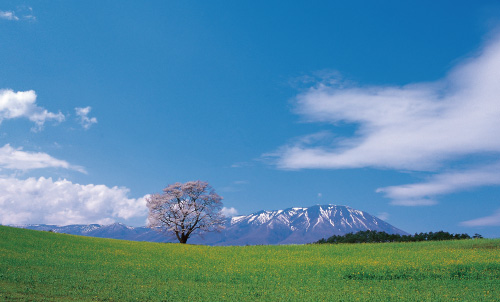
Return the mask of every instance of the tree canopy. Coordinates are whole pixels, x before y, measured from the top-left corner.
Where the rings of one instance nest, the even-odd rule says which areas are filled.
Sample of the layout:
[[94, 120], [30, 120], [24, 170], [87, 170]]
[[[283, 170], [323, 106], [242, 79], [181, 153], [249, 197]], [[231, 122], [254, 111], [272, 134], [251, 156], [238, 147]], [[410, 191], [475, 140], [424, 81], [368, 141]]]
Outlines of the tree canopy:
[[149, 210], [148, 221], [148, 226], [156, 230], [165, 234], [174, 236], [178, 239], [180, 243], [186, 243], [189, 238], [194, 234], [202, 234], [208, 232], [219, 231], [224, 228], [225, 218], [221, 212], [222, 206], [222, 197], [217, 194], [209, 184], [198, 180], [184, 183], [177, 183], [169, 185], [163, 189], [163, 194], [152, 194], [147, 199], [147, 206]]

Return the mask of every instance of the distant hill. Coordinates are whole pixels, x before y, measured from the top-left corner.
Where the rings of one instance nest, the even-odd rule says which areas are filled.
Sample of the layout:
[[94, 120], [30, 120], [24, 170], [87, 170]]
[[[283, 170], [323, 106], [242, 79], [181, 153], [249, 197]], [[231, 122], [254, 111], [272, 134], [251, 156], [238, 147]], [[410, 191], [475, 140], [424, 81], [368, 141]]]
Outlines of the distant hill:
[[[399, 234], [403, 235], [407, 233], [391, 225], [384, 221], [365, 212], [353, 209], [347, 206], [329, 205], [317, 205], [306, 208], [289, 208], [284, 210], [266, 211], [261, 211], [248, 215], [232, 217], [227, 219], [225, 230], [219, 233], [208, 233], [202, 237], [194, 236], [187, 241], [192, 244], [225, 245], [291, 244], [302, 244], [314, 242], [322, 238], [327, 238], [333, 235], [343, 235], [349, 233], [355, 233], [359, 231], [374, 230], [391, 234]], [[140, 241], [163, 242], [177, 242], [172, 238], [167, 237], [155, 231], [145, 227], [132, 227], [118, 223], [108, 225], [98, 225], [100, 224], [59, 226], [53, 225], [14, 225], [17, 227], [77, 235], [96, 237]]]

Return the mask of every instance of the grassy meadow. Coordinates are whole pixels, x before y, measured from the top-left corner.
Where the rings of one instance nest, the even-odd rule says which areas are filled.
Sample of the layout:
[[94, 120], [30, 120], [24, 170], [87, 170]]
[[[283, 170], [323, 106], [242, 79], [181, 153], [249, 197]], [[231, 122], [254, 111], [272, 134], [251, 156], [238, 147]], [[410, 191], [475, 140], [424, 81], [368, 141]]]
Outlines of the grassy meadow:
[[218, 247], [138, 242], [83, 237], [20, 229], [0, 226], [0, 301], [500, 301], [500, 240], [494, 239], [409, 243], [362, 244]]

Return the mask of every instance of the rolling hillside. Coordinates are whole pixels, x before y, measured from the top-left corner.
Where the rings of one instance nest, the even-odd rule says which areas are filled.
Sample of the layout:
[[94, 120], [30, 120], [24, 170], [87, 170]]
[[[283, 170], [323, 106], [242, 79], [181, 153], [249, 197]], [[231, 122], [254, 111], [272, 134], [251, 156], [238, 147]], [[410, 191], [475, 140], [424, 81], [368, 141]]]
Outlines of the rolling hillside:
[[452, 301], [496, 301], [500, 294], [500, 240], [484, 239], [440, 242], [340, 245], [242, 246], [220, 247], [124, 241], [59, 234], [0, 226], [0, 301], [323, 301]]

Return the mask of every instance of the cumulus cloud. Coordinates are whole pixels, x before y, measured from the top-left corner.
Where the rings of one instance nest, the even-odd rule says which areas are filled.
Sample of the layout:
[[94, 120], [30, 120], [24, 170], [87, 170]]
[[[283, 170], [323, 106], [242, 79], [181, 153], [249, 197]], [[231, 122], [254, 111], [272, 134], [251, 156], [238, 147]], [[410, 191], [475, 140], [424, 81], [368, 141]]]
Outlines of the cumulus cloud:
[[302, 143], [284, 147], [279, 153], [278, 166], [287, 169], [318, 168], [350, 168], [367, 167], [414, 170], [434, 170], [446, 161], [466, 155], [490, 152], [500, 152], [500, 141], [497, 136], [500, 131], [500, 62], [500, 39], [496, 39], [475, 57], [458, 66], [443, 80], [435, 83], [423, 83], [407, 85], [402, 87], [377, 86], [373, 87], [340, 87], [321, 84], [310, 89], [297, 97], [297, 112], [307, 120], [313, 122], [324, 122], [336, 125], [340, 123], [356, 124], [359, 128], [354, 137], [341, 138], [333, 144], [316, 146]]
[[91, 111], [91, 107], [89, 106], [84, 108], [78, 108], [80, 107], [75, 108], [76, 115], [78, 116], [78, 120], [84, 129], [89, 129], [92, 125], [97, 123], [97, 119], [95, 117], [89, 118], [88, 115]]
[[473, 227], [494, 226], [500, 226], [500, 209], [493, 214], [489, 216], [484, 217], [471, 220], [462, 222], [461, 225], [466, 226]]
[[229, 217], [235, 216], [238, 215], [238, 211], [233, 207], [229, 208], [223, 207], [221, 211], [224, 216]]
[[31, 152], [23, 151], [22, 148], [13, 148], [9, 143], [0, 148], [0, 169], [19, 170], [25, 171], [29, 170], [47, 168], [61, 168], [73, 170], [83, 173], [87, 173], [83, 167], [72, 165], [65, 161], [57, 159], [45, 153], [39, 152]]
[[15, 92], [9, 89], [2, 89], [0, 92], [0, 123], [4, 120], [24, 117], [35, 123], [37, 125], [31, 130], [38, 131], [42, 129], [45, 122], [49, 120], [53, 120], [57, 122], [61, 122], [65, 120], [65, 116], [60, 112], [56, 113], [50, 112], [36, 104], [36, 93], [32, 90]]
[[433, 176], [425, 182], [405, 185], [385, 187], [377, 189], [377, 192], [384, 193], [386, 197], [392, 199], [392, 204], [397, 205], [409, 206], [428, 205], [433, 205], [437, 203], [435, 199], [436, 196], [454, 192], [472, 189], [483, 186], [500, 185], [500, 163], [495, 164], [467, 170], [444, 173]]
[[108, 224], [120, 219], [126, 220], [147, 215], [145, 196], [137, 199], [129, 198], [129, 189], [121, 187], [108, 187], [104, 185], [96, 185], [92, 184], [86, 185], [76, 184], [66, 180], [60, 180], [54, 181], [50, 178], [42, 177], [38, 179], [32, 178], [22, 180], [14, 178], [0, 178], [0, 225], [38, 223], [65, 225], [72, 224], [86, 224], [93, 223]]

